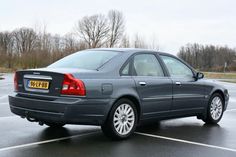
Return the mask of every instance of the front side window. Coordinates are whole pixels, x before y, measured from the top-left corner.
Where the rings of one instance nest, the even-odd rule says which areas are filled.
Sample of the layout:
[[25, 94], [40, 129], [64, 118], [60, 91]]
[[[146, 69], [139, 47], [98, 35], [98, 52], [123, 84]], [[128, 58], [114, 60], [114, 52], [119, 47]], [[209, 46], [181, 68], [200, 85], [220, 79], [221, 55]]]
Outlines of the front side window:
[[162, 68], [155, 55], [151, 54], [139, 54], [134, 57], [133, 66], [134, 73], [138, 76], [156, 76], [163, 77], [164, 75]]
[[173, 57], [167, 56], [161, 56], [161, 57], [167, 68], [170, 74], [170, 76], [175, 77], [192, 77], [193, 75], [193, 73], [191, 69], [183, 63], [177, 59]]

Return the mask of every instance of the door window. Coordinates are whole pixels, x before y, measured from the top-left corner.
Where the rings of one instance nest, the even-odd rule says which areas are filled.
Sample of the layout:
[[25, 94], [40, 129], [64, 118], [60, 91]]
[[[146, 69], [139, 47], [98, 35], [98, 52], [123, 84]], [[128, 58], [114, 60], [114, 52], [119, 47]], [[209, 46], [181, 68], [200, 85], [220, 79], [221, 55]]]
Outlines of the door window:
[[164, 74], [162, 68], [155, 55], [151, 54], [139, 54], [134, 57], [133, 66], [135, 75], [140, 76], [157, 76], [161, 77], [165, 75]]
[[175, 58], [168, 56], [161, 56], [161, 57], [167, 68], [170, 74], [170, 76], [175, 77], [192, 77], [193, 75], [193, 73], [191, 69], [179, 60]]

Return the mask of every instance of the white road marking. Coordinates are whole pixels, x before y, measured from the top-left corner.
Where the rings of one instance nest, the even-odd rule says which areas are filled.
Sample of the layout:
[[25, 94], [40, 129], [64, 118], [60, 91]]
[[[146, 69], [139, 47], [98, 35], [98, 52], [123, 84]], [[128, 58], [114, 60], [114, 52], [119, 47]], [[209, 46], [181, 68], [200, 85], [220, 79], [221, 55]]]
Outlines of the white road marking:
[[229, 102], [236, 102], [236, 99], [235, 98], [231, 98], [230, 97]]
[[39, 141], [41, 142], [36, 142], [25, 144], [13, 146], [2, 148], [0, 148], [0, 152], [5, 151], [16, 149], [22, 148], [29, 147], [37, 145], [45, 144], [54, 142], [61, 141], [73, 138], [75, 138], [88, 135], [98, 133], [96, 132], [91, 132], [89, 133], [88, 133], [77, 135], [70, 136], [59, 138], [49, 140]]
[[14, 83], [7, 83], [5, 84], [0, 86], [0, 87], [4, 87], [5, 88], [6, 87], [13, 86]]
[[236, 111], [236, 109], [227, 109], [226, 112]]
[[0, 105], [5, 105], [10, 103], [0, 103]]
[[1, 96], [0, 99], [3, 99], [7, 97], [9, 95], [3, 95], [5, 96]]
[[10, 118], [14, 118], [18, 117], [21, 118], [18, 116], [14, 115], [12, 116], [8, 116], [0, 117], [0, 120]]
[[156, 138], [168, 140], [172, 141], [185, 143], [193, 145], [201, 146], [210, 148], [219, 149], [223, 150], [228, 151], [236, 152], [236, 149], [229, 148], [223, 147], [212, 145], [202, 143], [189, 141], [188, 140], [184, 140], [180, 139], [167, 137], [163, 136], [148, 134], [147, 133], [135, 132], [135, 133], [139, 135], [151, 137]]

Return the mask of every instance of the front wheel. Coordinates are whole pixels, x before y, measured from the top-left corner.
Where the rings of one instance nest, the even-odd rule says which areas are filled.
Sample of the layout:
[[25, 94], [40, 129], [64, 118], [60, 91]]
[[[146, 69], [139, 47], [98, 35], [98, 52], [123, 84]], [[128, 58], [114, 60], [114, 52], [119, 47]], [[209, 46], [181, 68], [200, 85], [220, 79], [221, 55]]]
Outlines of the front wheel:
[[107, 120], [105, 123], [101, 128], [105, 135], [113, 139], [123, 139], [127, 138], [133, 133], [136, 128], [137, 122], [137, 110], [133, 102], [128, 99], [121, 99], [117, 101], [112, 108]]
[[217, 124], [221, 119], [223, 115], [224, 109], [224, 104], [222, 96], [218, 93], [216, 93], [212, 95], [209, 101], [207, 111], [207, 118], [203, 121], [206, 122], [208, 124]]

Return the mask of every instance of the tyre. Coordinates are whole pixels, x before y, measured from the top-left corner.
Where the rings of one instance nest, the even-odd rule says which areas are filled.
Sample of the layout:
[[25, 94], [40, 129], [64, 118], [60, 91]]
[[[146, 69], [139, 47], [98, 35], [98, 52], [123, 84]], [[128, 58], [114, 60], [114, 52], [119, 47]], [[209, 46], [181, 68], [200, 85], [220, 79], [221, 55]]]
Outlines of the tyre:
[[43, 123], [52, 128], [60, 128], [64, 126], [66, 124], [62, 123], [57, 123], [49, 122], [45, 122]]
[[217, 124], [221, 119], [223, 115], [224, 109], [224, 104], [223, 97], [218, 93], [216, 93], [212, 95], [208, 103], [207, 114], [207, 116], [205, 120], [204, 121], [205, 123], [210, 124]]
[[136, 128], [137, 122], [138, 117], [137, 110], [133, 102], [128, 99], [126, 99], [125, 98], [117, 101], [113, 106], [104, 125], [101, 127], [104, 134], [108, 137], [112, 139], [117, 140], [125, 139], [129, 137], [132, 135]]

